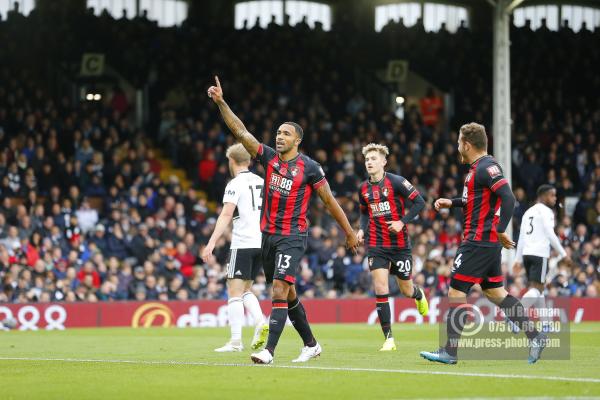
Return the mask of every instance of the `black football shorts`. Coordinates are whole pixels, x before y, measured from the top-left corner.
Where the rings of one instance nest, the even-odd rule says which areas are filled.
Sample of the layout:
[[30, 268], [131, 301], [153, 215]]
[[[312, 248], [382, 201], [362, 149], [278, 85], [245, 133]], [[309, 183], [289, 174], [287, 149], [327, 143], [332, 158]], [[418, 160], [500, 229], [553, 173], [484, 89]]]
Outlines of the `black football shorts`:
[[455, 289], [465, 293], [468, 293], [473, 284], [479, 284], [483, 290], [488, 289], [502, 287], [504, 281], [501, 269], [501, 247], [487, 247], [474, 245], [468, 242], [461, 244], [456, 254], [452, 270], [450, 286]]
[[300, 266], [300, 262], [305, 253], [307, 242], [307, 236], [286, 236], [262, 233], [262, 253], [263, 267], [267, 283], [272, 283], [274, 279], [284, 281], [294, 285]]
[[411, 278], [412, 268], [413, 262], [411, 249], [386, 248], [382, 247], [369, 247], [367, 251], [368, 263], [370, 271], [377, 269], [388, 269], [390, 273], [402, 280], [410, 280]]

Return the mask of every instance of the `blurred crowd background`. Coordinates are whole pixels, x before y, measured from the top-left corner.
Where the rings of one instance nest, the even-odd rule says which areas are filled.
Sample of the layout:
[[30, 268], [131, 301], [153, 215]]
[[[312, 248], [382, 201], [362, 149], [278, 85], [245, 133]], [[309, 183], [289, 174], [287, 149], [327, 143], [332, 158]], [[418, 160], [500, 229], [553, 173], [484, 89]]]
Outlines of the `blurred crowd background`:
[[[214, 259], [204, 264], [199, 256], [214, 227], [224, 188], [230, 178], [224, 150], [234, 142], [205, 91], [218, 72], [230, 106], [258, 139], [273, 146], [275, 128], [285, 120], [297, 121], [306, 131], [301, 150], [322, 164], [332, 190], [354, 226], [358, 228], [358, 185], [366, 176], [360, 148], [373, 141], [390, 147], [387, 170], [404, 176], [420, 190], [428, 205], [409, 227], [414, 256], [413, 277], [432, 296], [447, 293], [453, 257], [461, 241], [462, 212], [436, 213], [431, 206], [437, 197], [459, 197], [466, 168], [457, 162], [457, 130], [463, 122], [477, 121], [486, 125], [492, 144], [492, 32], [474, 32], [463, 26], [455, 32], [426, 32], [421, 25], [390, 24], [370, 35], [351, 35], [352, 27], [340, 22], [328, 31], [302, 24], [237, 30], [214, 26], [202, 28], [188, 21], [175, 28], [161, 28], [145, 17], [115, 19], [108, 14], [56, 15], [54, 19], [43, 18], [34, 11], [26, 17], [14, 12], [0, 23], [0, 213], [0, 302], [226, 299], [225, 274], [229, 235], [218, 241]], [[535, 191], [543, 182], [557, 186], [556, 230], [569, 255], [565, 261], [551, 256], [548, 295], [597, 297], [600, 289], [600, 96], [600, 30], [573, 32], [567, 25], [555, 32], [542, 27], [534, 31], [527, 26], [512, 29], [513, 188], [517, 201], [513, 224], [516, 238], [524, 211], [535, 202]], [[344, 236], [316, 197], [311, 201], [308, 249], [297, 278], [298, 293], [305, 298], [369, 297], [373, 292], [364, 251], [352, 256], [343, 246]], [[150, 119], [142, 129], [133, 124], [133, 102], [118, 85], [101, 102], [75, 102], [70, 95], [53, 96], [50, 84], [57, 69], [75, 72], [71, 64], [85, 52], [104, 52], [133, 85], [149, 81]], [[391, 57], [409, 60], [411, 67], [453, 96], [454, 118], [446, 118], [444, 97], [435, 89], [406, 106], [402, 120], [393, 111], [370, 99], [356, 84], [356, 68], [370, 70]], [[523, 294], [527, 283], [523, 272], [503, 263], [506, 284], [513, 295]], [[188, 187], [177, 177], [161, 178], [166, 161], [185, 171], [192, 186]], [[269, 298], [263, 275], [252, 288], [260, 298]], [[391, 281], [392, 296], [400, 293]]]

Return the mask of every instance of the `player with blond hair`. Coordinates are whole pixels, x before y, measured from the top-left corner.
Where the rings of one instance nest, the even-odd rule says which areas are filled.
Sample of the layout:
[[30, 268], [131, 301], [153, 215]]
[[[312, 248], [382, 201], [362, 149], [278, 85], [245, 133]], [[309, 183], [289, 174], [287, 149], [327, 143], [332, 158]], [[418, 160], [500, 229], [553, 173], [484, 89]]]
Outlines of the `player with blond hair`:
[[214, 350], [218, 352], [237, 352], [243, 350], [242, 337], [242, 327], [244, 319], [244, 309], [248, 310], [255, 323], [255, 331], [251, 348], [258, 349], [264, 345], [268, 334], [268, 324], [265, 324], [264, 316], [257, 298], [251, 290], [252, 285], [262, 266], [261, 252], [260, 214], [263, 179], [249, 170], [251, 159], [250, 155], [242, 145], [238, 143], [229, 147], [225, 153], [229, 161], [229, 169], [233, 178], [226, 187], [223, 199], [223, 208], [217, 220], [214, 231], [202, 253], [203, 262], [208, 262], [218, 241], [222, 236], [233, 219], [233, 227], [231, 244], [227, 267], [228, 315], [231, 332], [230, 340], [223, 346]]
[[385, 167], [389, 153], [387, 146], [374, 143], [363, 146], [362, 153], [365, 158], [365, 165], [369, 178], [359, 186], [359, 198], [361, 215], [360, 220], [359, 240], [364, 240], [367, 250], [368, 263], [371, 273], [376, 296], [376, 307], [380, 323], [385, 339], [380, 351], [388, 351], [397, 350], [391, 328], [391, 316], [389, 302], [389, 273], [395, 275], [400, 290], [404, 296], [415, 299], [419, 313], [424, 316], [428, 314], [428, 303], [422, 289], [413, 283], [411, 276], [413, 262], [410, 242], [406, 225], [415, 219], [425, 204], [417, 189], [404, 177], [386, 172]]

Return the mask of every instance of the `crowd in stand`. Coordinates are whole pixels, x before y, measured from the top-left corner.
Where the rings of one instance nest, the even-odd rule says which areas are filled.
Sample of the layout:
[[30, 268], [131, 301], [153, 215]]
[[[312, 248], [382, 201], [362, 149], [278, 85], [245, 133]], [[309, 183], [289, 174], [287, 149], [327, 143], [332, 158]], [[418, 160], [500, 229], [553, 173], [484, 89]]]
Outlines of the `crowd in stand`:
[[[86, 15], [84, 23], [101, 28], [74, 35], [82, 21], [56, 24], [69, 39], [59, 45], [48, 32], [49, 45], [43, 51], [38, 43], [29, 43], [51, 62], [78, 50], [105, 51], [126, 75], [149, 80], [156, 118], [146, 131], [132, 127], [127, 109], [117, 98], [98, 105], [49, 96], [38, 67], [22, 68], [27, 59], [12, 34], [23, 25], [43, 32], [47, 25], [34, 26], [37, 16], [0, 23], [0, 58], [14, 60], [16, 65], [0, 67], [0, 280], [0, 302], [224, 299], [228, 236], [218, 242], [213, 260], [205, 264], [199, 256], [213, 229], [223, 190], [229, 178], [224, 149], [234, 142], [205, 93], [214, 73], [219, 72], [229, 104], [259, 140], [272, 145], [277, 124], [288, 119], [300, 122], [306, 132], [302, 150], [323, 165], [331, 187], [354, 226], [358, 227], [357, 186], [366, 177], [360, 148], [373, 140], [390, 146], [387, 170], [405, 176], [420, 190], [428, 204], [409, 229], [413, 244], [414, 280], [432, 295], [446, 294], [453, 257], [461, 239], [461, 211], [437, 214], [432, 208], [434, 198], [460, 196], [465, 167], [458, 164], [456, 127], [472, 119], [491, 127], [491, 35], [460, 29], [456, 34], [423, 32], [419, 27], [407, 28], [393, 24], [371, 37], [349, 36], [344, 25], [329, 31], [273, 26], [245, 31], [200, 29], [187, 24], [179, 29], [160, 29], [145, 19], [129, 21]], [[533, 31], [524, 28], [513, 31], [513, 188], [518, 202], [513, 223], [517, 233], [522, 214], [532, 203], [537, 185], [550, 182], [557, 187], [561, 208], [557, 208], [557, 232], [568, 253], [568, 260], [550, 259], [549, 295], [597, 297], [600, 286], [600, 111], [598, 64], [600, 59], [599, 32]], [[368, 40], [379, 40], [389, 55], [408, 58], [415, 69], [455, 95], [455, 120], [445, 120], [443, 112], [431, 121], [418, 107], [407, 107], [403, 121], [386, 108], [369, 101], [354, 84], [353, 62], [372, 52]], [[373, 294], [364, 252], [347, 254], [340, 230], [316, 198], [311, 202], [308, 250], [297, 277], [298, 291], [304, 297], [363, 297]], [[177, 180], [160, 181], [160, 165], [147, 143], [150, 136], [178, 166], [186, 169], [195, 186], [209, 198], [200, 197], [196, 190], [184, 191]], [[509, 290], [517, 296], [527, 287], [524, 273], [504, 262], [504, 271]], [[260, 297], [268, 297], [262, 275], [253, 288]], [[128, 44], [128, 52], [119, 51], [122, 41]]]

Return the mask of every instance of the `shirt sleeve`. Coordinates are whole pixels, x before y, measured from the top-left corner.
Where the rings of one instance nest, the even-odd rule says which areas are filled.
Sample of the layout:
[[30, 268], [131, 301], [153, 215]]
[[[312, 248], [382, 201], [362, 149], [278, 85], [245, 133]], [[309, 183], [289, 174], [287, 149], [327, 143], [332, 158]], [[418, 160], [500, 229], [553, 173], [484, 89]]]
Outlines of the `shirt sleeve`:
[[394, 186], [397, 191], [405, 198], [407, 198], [412, 201], [418, 196], [420, 195], [419, 191], [406, 179], [401, 176]]
[[508, 180], [503, 176], [503, 172], [501, 166], [495, 163], [493, 163], [485, 167], [478, 168], [477, 174], [479, 175], [476, 178], [480, 184], [484, 186], [489, 188], [492, 192], [496, 192], [502, 187], [508, 184]]
[[500, 214], [500, 219], [497, 228], [497, 233], [503, 233], [508, 225], [514, 212], [515, 199], [507, 179], [503, 176], [503, 172], [500, 166], [496, 163], [490, 163], [490, 164], [477, 169], [476, 178], [480, 184], [488, 188], [497, 195], [501, 199]]
[[272, 148], [266, 145], [261, 143], [259, 146], [255, 159], [256, 158], [262, 166], [266, 168], [268, 164], [273, 158], [276, 154], [276, 151]]
[[313, 187], [316, 190], [325, 184], [327, 181], [323, 170], [319, 163], [313, 161], [309, 163], [309, 167], [307, 171], [307, 183]]
[[462, 197], [460, 198], [452, 198], [451, 200], [453, 209], [454, 208], [462, 208], [464, 205]]
[[225, 190], [223, 198], [223, 204], [228, 203], [232, 203], [236, 205], [238, 204], [238, 202], [240, 195], [240, 190], [239, 185], [235, 184], [237, 183], [235, 179], [229, 182], [226, 187]]

